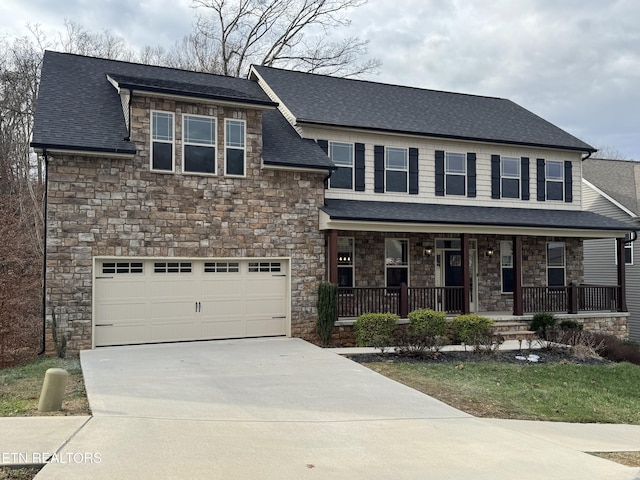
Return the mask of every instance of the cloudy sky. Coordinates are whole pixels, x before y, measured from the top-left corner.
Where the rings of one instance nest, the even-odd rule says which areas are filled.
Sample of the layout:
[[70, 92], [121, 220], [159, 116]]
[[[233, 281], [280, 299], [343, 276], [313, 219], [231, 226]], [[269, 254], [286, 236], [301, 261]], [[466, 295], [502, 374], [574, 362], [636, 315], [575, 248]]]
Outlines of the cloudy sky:
[[[640, 161], [640, 30], [637, 25], [640, 15], [640, 0], [370, 0], [351, 13], [352, 25], [343, 35], [356, 36], [369, 41], [369, 55], [383, 61], [378, 73], [367, 77], [371, 80], [427, 88], [508, 98], [594, 146]], [[65, 17], [93, 31], [109, 30], [134, 46], [155, 45], [170, 46], [190, 31], [195, 16], [190, 0], [69, 0], [60, 3], [46, 0], [1, 0], [0, 5], [0, 34], [9, 37], [26, 35], [26, 23], [38, 23], [50, 39], [63, 30]]]

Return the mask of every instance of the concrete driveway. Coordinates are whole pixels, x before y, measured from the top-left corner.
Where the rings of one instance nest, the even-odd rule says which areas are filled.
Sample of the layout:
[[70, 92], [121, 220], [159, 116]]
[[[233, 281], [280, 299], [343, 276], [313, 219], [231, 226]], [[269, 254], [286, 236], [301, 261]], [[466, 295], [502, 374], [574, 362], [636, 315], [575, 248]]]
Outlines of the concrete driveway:
[[62, 461], [46, 465], [36, 479], [105, 478], [276, 479], [550, 479], [634, 479], [640, 470], [625, 467], [490, 421], [475, 418], [373, 372], [330, 351], [324, 350], [298, 339], [272, 338], [105, 348], [82, 352], [81, 358], [88, 394], [94, 416], [58, 453]]

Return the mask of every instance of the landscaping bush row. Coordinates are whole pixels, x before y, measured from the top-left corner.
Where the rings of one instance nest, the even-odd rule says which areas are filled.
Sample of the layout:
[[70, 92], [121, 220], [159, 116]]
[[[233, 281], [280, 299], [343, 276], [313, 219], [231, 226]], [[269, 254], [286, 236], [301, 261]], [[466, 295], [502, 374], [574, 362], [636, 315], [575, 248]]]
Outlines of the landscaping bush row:
[[446, 313], [427, 309], [419, 309], [408, 314], [409, 324], [406, 329], [396, 329], [399, 316], [389, 313], [373, 313], [361, 315], [356, 321], [354, 328], [357, 345], [362, 346], [368, 346], [378, 348], [382, 351], [388, 346], [397, 345], [400, 353], [419, 355], [437, 352], [443, 345], [452, 344], [465, 344], [472, 345], [479, 349], [494, 344], [496, 340], [492, 332], [493, 321], [488, 318], [477, 315], [461, 315], [447, 322]]

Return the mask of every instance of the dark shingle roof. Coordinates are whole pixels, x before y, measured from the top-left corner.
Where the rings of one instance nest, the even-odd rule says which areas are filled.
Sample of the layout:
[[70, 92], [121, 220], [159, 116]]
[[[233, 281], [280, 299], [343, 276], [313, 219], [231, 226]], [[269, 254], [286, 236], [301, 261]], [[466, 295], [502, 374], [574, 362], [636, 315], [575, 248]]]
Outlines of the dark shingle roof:
[[298, 122], [406, 133], [419, 135], [549, 147], [583, 151], [596, 151], [591, 146], [507, 99], [462, 94], [414, 88], [312, 74], [259, 66], [253, 67], [294, 115]]
[[32, 145], [37, 148], [55, 148], [98, 152], [135, 153], [135, 145], [126, 139], [128, 134], [119, 95], [106, 76], [130, 86], [148, 90], [155, 89], [162, 92], [228, 100], [254, 105], [275, 105], [255, 82], [245, 79], [165, 68], [47, 51], [44, 57], [39, 94], [34, 123]]
[[409, 203], [370, 201], [327, 199], [322, 210], [335, 220], [437, 224], [489, 226], [528, 227], [558, 229], [598, 230], [632, 231], [636, 228], [632, 225], [588, 211], [509, 208]]
[[[583, 178], [598, 188], [625, 207], [637, 215], [640, 214], [640, 210], [638, 200], [638, 181], [640, 181], [640, 162], [625, 160], [610, 160], [604, 159], [590, 158], [583, 161]], [[639, 178], [635, 179], [638, 174]]]
[[302, 139], [294, 129], [278, 110], [270, 110], [263, 113], [263, 149], [262, 156], [265, 164], [279, 166], [289, 166], [317, 169], [329, 170], [333, 168], [333, 164], [329, 158], [313, 140]]

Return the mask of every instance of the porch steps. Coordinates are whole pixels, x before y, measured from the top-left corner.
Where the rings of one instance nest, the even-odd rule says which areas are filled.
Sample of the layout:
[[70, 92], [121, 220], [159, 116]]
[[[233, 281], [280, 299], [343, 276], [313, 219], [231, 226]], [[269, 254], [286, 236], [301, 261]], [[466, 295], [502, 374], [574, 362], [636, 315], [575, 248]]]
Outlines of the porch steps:
[[529, 330], [529, 322], [525, 321], [496, 321], [493, 326], [493, 332], [502, 336], [506, 340], [533, 340], [536, 336], [536, 332]]

